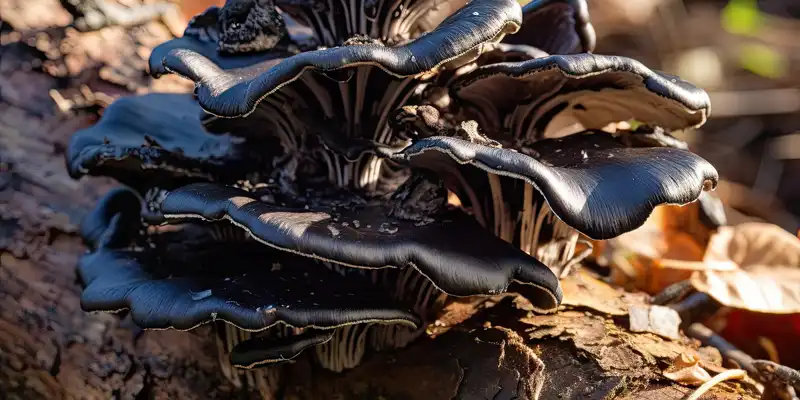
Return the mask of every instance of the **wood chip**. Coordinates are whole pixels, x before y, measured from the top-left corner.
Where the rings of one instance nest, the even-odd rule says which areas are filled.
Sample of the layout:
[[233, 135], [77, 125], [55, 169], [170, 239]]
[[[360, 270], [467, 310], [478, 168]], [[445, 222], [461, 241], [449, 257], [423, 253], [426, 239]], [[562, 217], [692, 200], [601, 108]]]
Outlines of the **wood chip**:
[[666, 338], [677, 339], [680, 337], [679, 330], [681, 319], [678, 313], [671, 308], [660, 306], [635, 305], [630, 307], [629, 311], [630, 317], [630, 330], [634, 332], [650, 332]]

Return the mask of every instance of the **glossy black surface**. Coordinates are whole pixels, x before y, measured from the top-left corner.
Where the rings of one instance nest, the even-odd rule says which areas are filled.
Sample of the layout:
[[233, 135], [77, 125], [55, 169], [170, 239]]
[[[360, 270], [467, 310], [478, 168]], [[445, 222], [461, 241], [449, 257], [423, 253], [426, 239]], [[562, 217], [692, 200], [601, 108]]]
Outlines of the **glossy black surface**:
[[[190, 329], [207, 322], [222, 320], [247, 330], [262, 330], [279, 323], [297, 327], [314, 327], [328, 329], [346, 325], [377, 321], [401, 324], [416, 327], [421, 323], [414, 314], [396, 304], [359, 275], [343, 276], [310, 259], [274, 251], [255, 243], [263, 251], [246, 253], [238, 251], [236, 247], [220, 247], [223, 256], [199, 259], [189, 266], [172, 265], [146, 247], [121, 246], [125, 239], [133, 240], [137, 228], [116, 223], [139, 215], [138, 205], [118, 203], [120, 192], [113, 192], [99, 203], [98, 207], [107, 210], [114, 206], [120, 218], [113, 218], [100, 238], [115, 237], [114, 241], [103, 240], [91, 241], [92, 250], [81, 258], [78, 270], [85, 287], [81, 297], [82, 308], [86, 311], [113, 311], [129, 309], [134, 323], [145, 329]], [[106, 211], [90, 214], [88, 226], [102, 226]], [[94, 216], [102, 220], [91, 221]]]
[[121, 98], [108, 107], [98, 123], [91, 127], [78, 132], [70, 139], [67, 151], [67, 163], [70, 175], [77, 178], [86, 174], [112, 177], [124, 183], [134, 186], [140, 186], [145, 182], [155, 184], [193, 180], [212, 180], [218, 178], [232, 179], [241, 176], [256, 164], [258, 156], [248, 152], [243, 139], [224, 135], [213, 135], [206, 133], [200, 122], [202, 110], [190, 94], [153, 94]]
[[[199, 218], [210, 221], [228, 219], [248, 230], [258, 240], [280, 249], [341, 264], [365, 268], [380, 268], [388, 266], [416, 268], [444, 292], [458, 296], [498, 294], [508, 290], [519, 291], [541, 310], [553, 310], [562, 298], [558, 280], [546, 266], [482, 227], [470, 216], [455, 210], [434, 216], [431, 222], [424, 223], [399, 219], [389, 215], [389, 210], [381, 203], [351, 208], [324, 208], [318, 209], [288, 208], [264, 203], [249, 193], [235, 188], [212, 184], [192, 184], [170, 192], [160, 204], [160, 214], [149, 218], [151, 223]], [[520, 287], [508, 288], [514, 282], [521, 283]]]
[[418, 166], [436, 169], [443, 156], [456, 163], [473, 165], [488, 172], [525, 180], [536, 187], [544, 196], [554, 213], [567, 224], [594, 239], [609, 239], [641, 226], [655, 207], [660, 204], [684, 204], [697, 200], [704, 188], [715, 187], [718, 177], [717, 172], [707, 161], [686, 150], [662, 147], [652, 148], [627, 148], [606, 133], [592, 133], [539, 141], [525, 148], [525, 153], [478, 144], [454, 137], [431, 137], [417, 141], [397, 156], [405, 159]]
[[505, 43], [516, 44], [522, 44], [536, 47], [550, 54], [568, 54], [578, 52], [593, 52], [596, 42], [596, 35], [589, 17], [587, 0], [534, 0], [523, 6], [523, 21], [521, 29], [514, 35], [507, 37]]
[[[149, 62], [153, 76], [174, 72], [196, 82], [195, 95], [155, 94], [117, 100], [96, 126], [74, 135], [68, 150], [69, 173], [110, 176], [148, 195], [145, 209], [134, 191], [113, 190], [85, 220], [80, 230], [91, 250], [80, 261], [79, 272], [86, 285], [81, 304], [88, 312], [130, 309], [134, 322], [142, 327], [187, 329], [220, 319], [247, 330], [263, 330], [277, 323], [310, 328], [298, 336], [270, 335], [241, 343], [232, 353], [232, 364], [243, 367], [285, 360], [330, 339], [335, 327], [374, 322], [421, 326], [418, 316], [387, 298], [390, 294], [361, 269], [415, 268], [441, 290], [456, 297], [520, 292], [541, 312], [556, 310], [563, 296], [557, 279], [547, 266], [495, 235], [488, 217], [479, 223], [477, 213], [502, 201], [510, 205], [494, 217], [502, 218], [530, 205], [521, 203], [523, 180], [536, 187], [559, 219], [595, 239], [611, 238], [640, 226], [657, 204], [692, 202], [717, 182], [717, 172], [704, 160], [685, 150], [662, 147], [630, 147], [604, 133], [561, 136], [631, 120], [670, 130], [701, 126], [709, 115], [709, 95], [692, 85], [627, 58], [568, 53], [592, 51], [595, 38], [584, 0], [535, 0], [522, 9], [515, 0], [380, 0], [349, 3], [325, 0], [275, 0], [283, 15], [277, 15], [270, 0], [235, 0], [222, 9], [212, 8], [193, 19], [183, 36], [156, 47]], [[388, 116], [405, 105], [415, 107], [431, 99], [425, 87], [440, 91], [442, 103], [419, 128], [427, 132], [393, 130]], [[457, 175], [462, 191], [478, 195], [470, 212], [443, 206], [442, 184]], [[422, 175], [441, 184], [434, 191], [404, 192], [404, 177]], [[505, 176], [500, 193], [494, 191], [492, 174]]]
[[250, 339], [239, 344], [231, 351], [230, 360], [232, 365], [242, 368], [253, 368], [261, 365], [282, 363], [294, 359], [304, 351], [332, 340], [333, 336], [333, 331], [310, 330], [299, 335], [295, 335], [279, 338], [270, 337]]
[[364, 44], [348, 45], [300, 53], [274, 64], [264, 63], [237, 70], [229, 70], [202, 52], [169, 42], [163, 46], [173, 46], [173, 50], [153, 52], [150, 62], [151, 73], [158, 75], [167, 72], [173, 72], [194, 80], [198, 85], [196, 92], [200, 105], [212, 114], [231, 117], [249, 114], [263, 98], [296, 79], [307, 70], [328, 73], [361, 65], [372, 65], [398, 77], [412, 76], [430, 71], [465, 54], [475, 50], [483, 43], [490, 42], [504, 32], [509, 33], [516, 31], [521, 22], [521, 9], [515, 0], [473, 0], [443, 21], [436, 29], [409, 43], [393, 47], [376, 44]]

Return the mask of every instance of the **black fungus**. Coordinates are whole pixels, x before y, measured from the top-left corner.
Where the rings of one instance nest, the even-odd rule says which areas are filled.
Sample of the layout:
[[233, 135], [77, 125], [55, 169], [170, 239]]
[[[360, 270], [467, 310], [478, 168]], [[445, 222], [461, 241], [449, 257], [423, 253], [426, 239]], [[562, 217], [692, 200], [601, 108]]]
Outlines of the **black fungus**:
[[340, 371], [354, 367], [371, 352], [403, 347], [423, 334], [453, 297], [470, 296], [475, 300], [511, 293], [526, 297], [538, 312], [556, 312], [563, 297], [556, 273], [581, 259], [575, 248], [581, 237], [610, 238], [639, 227], [658, 204], [691, 202], [716, 185], [717, 173], [709, 163], [688, 151], [670, 132], [702, 125], [710, 112], [708, 94], [690, 84], [626, 58], [591, 54], [595, 39], [585, 0], [536, 0], [521, 8], [515, 0], [456, 0], [366, 1], [349, 4], [317, 0], [229, 0], [223, 8], [213, 7], [191, 20], [183, 36], [156, 47], [149, 62], [152, 75], [175, 73], [196, 82], [195, 95], [154, 94], [118, 99], [95, 126], [73, 135], [66, 159], [71, 176], [109, 176], [130, 187], [112, 190], [85, 219], [80, 232], [90, 248], [78, 265], [84, 288], [81, 306], [87, 311], [130, 310], [134, 322], [144, 329], [190, 329], [205, 323], [213, 325], [223, 372], [236, 386], [252, 385], [266, 397], [274, 394], [283, 378], [282, 362], [307, 356], [326, 369]]

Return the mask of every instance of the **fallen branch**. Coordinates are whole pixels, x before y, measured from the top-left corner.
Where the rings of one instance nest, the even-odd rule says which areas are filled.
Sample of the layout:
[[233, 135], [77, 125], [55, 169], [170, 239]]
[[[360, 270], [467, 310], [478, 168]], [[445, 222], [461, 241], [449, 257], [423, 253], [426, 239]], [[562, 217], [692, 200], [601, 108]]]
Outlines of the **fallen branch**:
[[742, 351], [701, 323], [693, 323], [686, 328], [685, 335], [698, 340], [703, 344], [717, 348], [725, 360], [736, 364], [753, 378], [766, 386], [762, 399], [776, 398], [781, 399], [795, 399], [795, 390], [800, 382], [800, 373], [790, 368], [765, 360], [756, 360]]
[[721, 373], [717, 375], [707, 382], [701, 386], [685, 400], [697, 400], [704, 394], [716, 385], [722, 382], [727, 380], [742, 379], [748, 375], [744, 370], [738, 369], [732, 369]]

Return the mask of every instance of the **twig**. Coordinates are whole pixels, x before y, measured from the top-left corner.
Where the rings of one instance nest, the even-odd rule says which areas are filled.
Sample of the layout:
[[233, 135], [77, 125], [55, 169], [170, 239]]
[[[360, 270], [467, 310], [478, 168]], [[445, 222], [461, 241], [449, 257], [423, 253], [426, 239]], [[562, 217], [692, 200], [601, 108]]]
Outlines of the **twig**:
[[684, 280], [670, 285], [652, 298], [651, 304], [658, 305], [665, 305], [681, 298], [690, 293], [694, 289], [689, 280]]
[[738, 379], [742, 379], [746, 377], [747, 373], [743, 370], [739, 369], [732, 369], [721, 373], [715, 376], [710, 380], [699, 387], [696, 391], [686, 398], [686, 400], [697, 400], [704, 394], [714, 386], [726, 380]]
[[758, 371], [753, 364], [754, 359], [745, 353], [701, 323], [692, 323], [685, 330], [686, 335], [690, 337], [698, 340], [704, 345], [713, 347], [719, 350], [724, 359], [732, 361], [749, 373], [754, 376], [758, 376]]
[[583, 240], [579, 240], [578, 243], [582, 243], [588, 245], [588, 248], [584, 249], [582, 252], [575, 256], [568, 262], [564, 266], [561, 271], [559, 275], [559, 279], [563, 279], [571, 272], [573, 268], [585, 259], [592, 253], [593, 249], [593, 245], [588, 241]]
[[776, 346], [773, 341], [766, 337], [759, 337], [758, 340], [760, 346], [764, 349], [768, 356], [769, 360], [775, 363], [780, 364], [779, 352]]
[[752, 190], [765, 194], [769, 196], [775, 197], [780, 187], [781, 180], [784, 173], [784, 161], [774, 158], [771, 147], [768, 147], [762, 151], [761, 158], [756, 174], [754, 182], [752, 185]]
[[791, 386], [796, 390], [800, 392], [800, 372], [791, 368], [766, 360], [754, 360], [753, 363], [754, 368], [758, 371], [761, 376], [766, 378], [769, 377]]
[[752, 377], [765, 385], [764, 398], [771, 398], [790, 399], [794, 398], [794, 390], [800, 386], [800, 373], [790, 368], [765, 360], [756, 360], [736, 347], [704, 325], [699, 323], [693, 323], [685, 329], [686, 335], [700, 341], [704, 345], [717, 348], [725, 360], [732, 361]]
[[795, 132], [795, 133], [779, 136], [770, 140], [768, 147], [771, 157], [780, 160], [796, 160], [800, 159], [800, 132]]
[[702, 320], [706, 317], [714, 314], [722, 307], [719, 303], [708, 295], [701, 292], [694, 292], [679, 303], [671, 305], [669, 306], [673, 309], [680, 315], [684, 324], [690, 324], [694, 321]]

